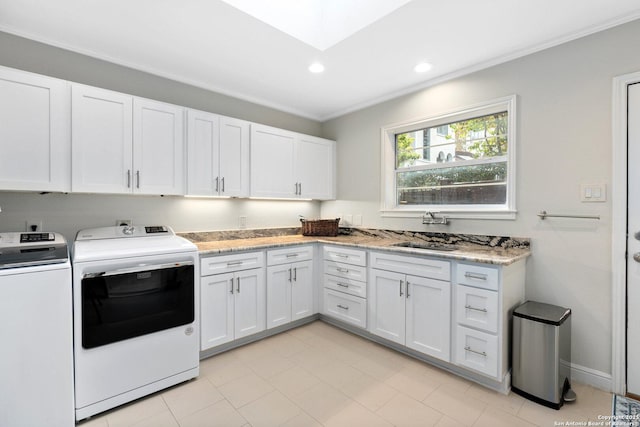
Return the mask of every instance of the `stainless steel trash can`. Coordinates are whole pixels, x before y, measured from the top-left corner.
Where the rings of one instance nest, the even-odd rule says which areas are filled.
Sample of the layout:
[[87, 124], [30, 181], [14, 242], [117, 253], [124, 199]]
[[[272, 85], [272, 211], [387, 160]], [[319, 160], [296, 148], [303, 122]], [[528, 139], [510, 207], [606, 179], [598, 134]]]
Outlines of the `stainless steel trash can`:
[[571, 309], [532, 301], [528, 301], [515, 309], [513, 313], [512, 384], [513, 391], [529, 399], [546, 406], [556, 409], [560, 409], [564, 402], [575, 400], [575, 395], [571, 388], [570, 366], [571, 362]]

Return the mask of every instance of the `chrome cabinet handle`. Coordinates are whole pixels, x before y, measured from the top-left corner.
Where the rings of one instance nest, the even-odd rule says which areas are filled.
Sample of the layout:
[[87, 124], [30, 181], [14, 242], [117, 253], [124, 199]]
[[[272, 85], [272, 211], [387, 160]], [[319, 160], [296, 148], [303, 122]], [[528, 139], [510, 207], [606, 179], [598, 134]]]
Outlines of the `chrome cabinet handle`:
[[296, 195], [300, 194], [298, 192], [298, 184], [296, 181], [295, 186], [295, 195]]
[[341, 273], [349, 273], [349, 269], [341, 268], [342, 267], [337, 267], [336, 270]]
[[349, 310], [349, 307], [347, 306], [343, 306], [345, 305], [338, 304], [337, 307], [345, 310]]
[[127, 171], [127, 188], [131, 188], [131, 171], [129, 168]]
[[286, 254], [286, 258], [298, 257], [300, 255], [297, 253], [289, 253], [291, 254]]
[[292, 280], [292, 270], [290, 267], [288, 270], [289, 274], [288, 281], [291, 282]]
[[299, 193], [297, 194], [302, 195], [302, 183], [299, 183]]
[[222, 176], [221, 183], [222, 184], [221, 189], [222, 193], [226, 192], [225, 191], [225, 178], [223, 177]]
[[406, 298], [409, 298], [410, 296], [409, 291], [409, 287], [410, 283], [407, 279], [406, 284]]
[[403, 280], [400, 280], [399, 285], [400, 283], [399, 290], [399, 296], [401, 297], [403, 296], [403, 292], [402, 290], [404, 282]]
[[230, 293], [233, 294], [234, 292], [234, 280], [232, 277], [230, 280], [231, 284], [231, 286]]
[[350, 286], [347, 284], [345, 284], [338, 282], [336, 284], [341, 287], [347, 288]]
[[216, 177], [215, 180], [215, 192], [217, 193], [219, 190], [219, 177]]
[[297, 267], [293, 269], [294, 274], [293, 281], [297, 281]]
[[474, 273], [470, 272], [466, 272], [465, 275], [465, 277], [474, 279], [483, 280], [487, 281], [487, 275], [485, 274]]
[[487, 357], [487, 353], [483, 351], [484, 352], [479, 352], [475, 350], [473, 350], [470, 346], [466, 346], [465, 345], [464, 350], [481, 356], [486, 357]]
[[638, 262], [639, 264], [640, 262], [640, 253], [634, 253], [633, 256], [634, 261]]
[[237, 280], [237, 285], [236, 292], [239, 293], [240, 293], [240, 277], [238, 277]]
[[465, 305], [465, 309], [481, 312], [487, 313], [488, 312], [486, 308], [477, 308], [470, 305]]
[[336, 253], [335, 256], [342, 258], [349, 258], [349, 255], [342, 254], [340, 253]]
[[140, 186], [140, 172], [138, 169], [136, 172], [136, 178], [137, 182], [136, 186], [139, 190]]
[[227, 266], [230, 267], [235, 266], [239, 266], [243, 264], [243, 261], [234, 261], [230, 262], [227, 262]]

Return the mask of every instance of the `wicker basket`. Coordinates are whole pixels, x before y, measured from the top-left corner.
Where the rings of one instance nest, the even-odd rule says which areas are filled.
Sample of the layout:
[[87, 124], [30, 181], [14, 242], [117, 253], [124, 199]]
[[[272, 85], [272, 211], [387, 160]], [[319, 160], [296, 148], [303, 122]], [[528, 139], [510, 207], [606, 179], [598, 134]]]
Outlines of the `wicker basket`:
[[334, 237], [338, 235], [338, 225], [340, 220], [338, 217], [337, 219], [317, 220], [312, 220], [300, 219], [302, 226], [302, 234], [305, 236], [329, 236]]

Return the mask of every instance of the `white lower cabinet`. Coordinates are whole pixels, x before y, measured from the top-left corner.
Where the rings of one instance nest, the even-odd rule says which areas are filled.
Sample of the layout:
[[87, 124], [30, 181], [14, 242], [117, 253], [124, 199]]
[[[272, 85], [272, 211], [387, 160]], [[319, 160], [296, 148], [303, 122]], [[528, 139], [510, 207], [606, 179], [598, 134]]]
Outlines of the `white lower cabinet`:
[[450, 298], [451, 283], [447, 281], [405, 274], [401, 272], [381, 270], [373, 267], [380, 265], [387, 265], [386, 261], [401, 257], [403, 263], [414, 264], [418, 269], [420, 265], [426, 265], [425, 270], [429, 268], [427, 260], [420, 258], [371, 253], [369, 307], [369, 331], [373, 334], [445, 361], [450, 361]]
[[[313, 315], [314, 311], [314, 294], [313, 263], [312, 259], [313, 247], [309, 246], [297, 247], [268, 251], [267, 257], [269, 264], [277, 264], [267, 266], [267, 290], [266, 323], [267, 329], [272, 328]], [[301, 260], [294, 262], [286, 260]]]
[[[234, 270], [234, 266], [240, 269], [242, 259], [241, 255], [215, 257], [221, 264], [229, 263], [228, 272], [201, 277], [201, 351], [265, 330], [265, 309], [266, 305], [264, 268], [252, 268], [244, 270]], [[254, 260], [257, 254], [262, 255], [261, 259], [265, 261], [262, 252], [251, 254], [246, 254], [248, 259]], [[202, 258], [201, 265], [210, 263], [210, 258]]]
[[367, 255], [366, 251], [335, 246], [323, 246], [323, 306], [322, 313], [326, 315], [361, 328], [367, 328], [367, 274], [366, 263]]

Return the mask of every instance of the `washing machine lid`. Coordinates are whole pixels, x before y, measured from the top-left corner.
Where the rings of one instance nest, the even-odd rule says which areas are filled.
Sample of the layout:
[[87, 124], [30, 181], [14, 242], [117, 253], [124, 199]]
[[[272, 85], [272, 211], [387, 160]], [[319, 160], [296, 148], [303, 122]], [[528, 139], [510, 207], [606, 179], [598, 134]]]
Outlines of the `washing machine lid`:
[[52, 264], [66, 263], [69, 258], [69, 254], [66, 240], [60, 233], [39, 233], [8, 232], [6, 233], [0, 233], [0, 269], [18, 268]]
[[197, 247], [189, 241], [175, 234], [171, 227], [154, 225], [149, 226], [141, 225], [123, 226], [104, 227], [81, 230], [77, 234], [72, 250], [72, 259], [74, 263], [155, 255], [162, 255], [174, 253], [197, 252]]

